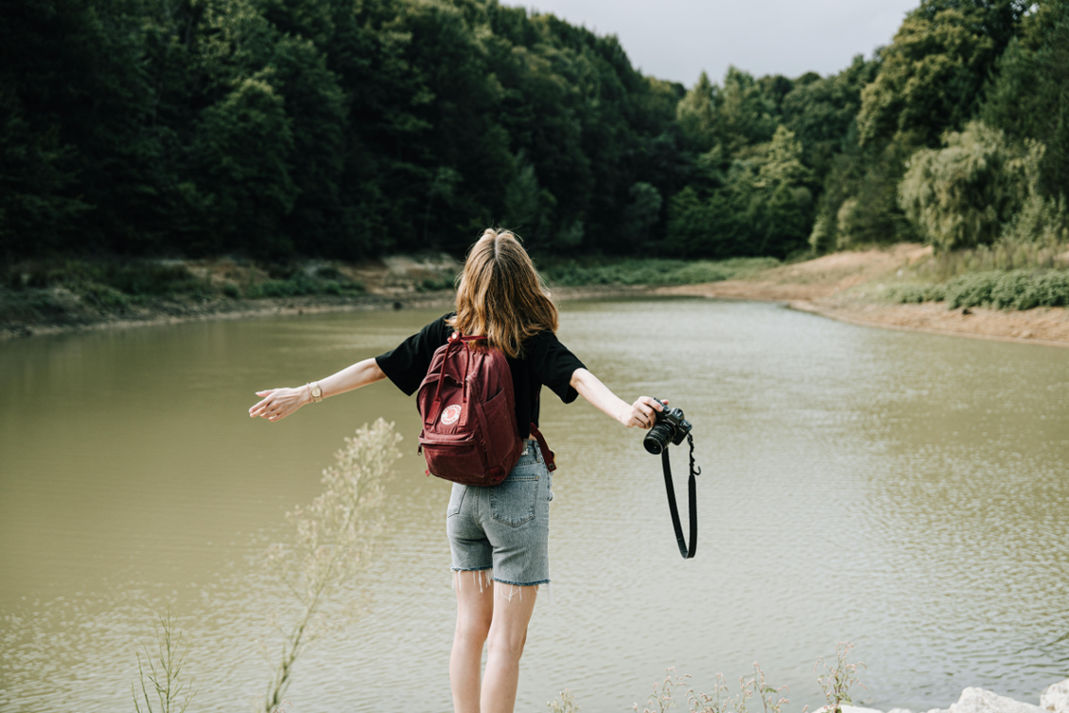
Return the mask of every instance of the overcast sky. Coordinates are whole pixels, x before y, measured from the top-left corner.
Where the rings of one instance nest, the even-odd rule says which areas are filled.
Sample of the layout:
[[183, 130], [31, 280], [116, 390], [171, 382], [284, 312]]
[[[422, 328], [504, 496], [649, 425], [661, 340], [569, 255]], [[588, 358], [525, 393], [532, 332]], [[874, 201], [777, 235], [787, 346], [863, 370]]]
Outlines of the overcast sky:
[[889, 44], [907, 12], [920, 5], [920, 0], [695, 0], [533, 0], [526, 2], [502, 0], [506, 4], [554, 14], [572, 24], [582, 25], [600, 35], [616, 34], [634, 66], [645, 74], [693, 86], [703, 68], [714, 82], [719, 84], [730, 64], [756, 75], [781, 74], [793, 78], [811, 70], [823, 75], [833, 74], [849, 65], [855, 54], [870, 56], [876, 47]]

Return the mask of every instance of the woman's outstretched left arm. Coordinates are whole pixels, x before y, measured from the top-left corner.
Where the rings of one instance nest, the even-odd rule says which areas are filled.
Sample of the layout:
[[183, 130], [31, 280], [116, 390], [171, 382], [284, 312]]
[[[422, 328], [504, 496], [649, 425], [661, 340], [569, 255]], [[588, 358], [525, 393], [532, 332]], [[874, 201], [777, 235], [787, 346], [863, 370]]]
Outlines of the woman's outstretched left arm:
[[[651, 428], [656, 420], [656, 412], [663, 410], [662, 404], [650, 396], [641, 396], [632, 404], [626, 403], [613, 392], [591, 372], [583, 367], [573, 371], [570, 384], [584, 399], [610, 417], [627, 427]], [[662, 402], [667, 404], [668, 400]]]
[[[292, 414], [302, 406], [312, 401], [311, 383], [298, 387], [285, 387], [269, 389], [255, 392], [262, 399], [249, 409], [249, 417], [261, 417], [273, 422]], [[374, 358], [369, 358], [353, 364], [317, 382], [322, 392], [322, 398], [335, 395], [358, 388], [382, 379], [386, 376]]]

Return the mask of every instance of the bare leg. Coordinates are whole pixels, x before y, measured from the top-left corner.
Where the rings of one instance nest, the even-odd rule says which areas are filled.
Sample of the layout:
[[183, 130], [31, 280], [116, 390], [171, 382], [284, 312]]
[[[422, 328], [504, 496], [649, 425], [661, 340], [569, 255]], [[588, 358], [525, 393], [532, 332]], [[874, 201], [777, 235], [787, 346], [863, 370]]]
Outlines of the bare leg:
[[480, 671], [483, 647], [491, 626], [494, 602], [494, 588], [486, 576], [487, 572], [477, 571], [473, 572], [455, 572], [454, 579], [457, 601], [457, 620], [450, 660], [450, 678], [455, 713], [480, 713]]
[[481, 713], [512, 713], [514, 709], [519, 671], [519, 663], [525, 643], [528, 625], [533, 612], [538, 586], [519, 587], [511, 585], [496, 583], [494, 587], [492, 619], [488, 636], [488, 653], [485, 676], [482, 687]]

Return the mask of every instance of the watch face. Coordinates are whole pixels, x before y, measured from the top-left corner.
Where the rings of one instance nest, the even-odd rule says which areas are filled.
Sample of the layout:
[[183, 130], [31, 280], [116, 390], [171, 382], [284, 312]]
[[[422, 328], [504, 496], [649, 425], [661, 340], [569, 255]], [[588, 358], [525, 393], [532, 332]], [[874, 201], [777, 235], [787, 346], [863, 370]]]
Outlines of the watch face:
[[317, 383], [317, 385], [313, 386], [311, 390], [311, 395], [312, 393], [313, 398], [318, 399], [322, 397], [322, 392], [320, 387]]

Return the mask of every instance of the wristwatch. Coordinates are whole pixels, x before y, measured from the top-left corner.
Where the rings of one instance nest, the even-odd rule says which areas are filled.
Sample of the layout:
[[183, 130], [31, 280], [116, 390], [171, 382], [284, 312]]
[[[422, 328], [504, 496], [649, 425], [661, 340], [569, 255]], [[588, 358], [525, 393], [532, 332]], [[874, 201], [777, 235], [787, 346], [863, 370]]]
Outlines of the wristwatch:
[[313, 382], [309, 384], [310, 388], [310, 394], [313, 402], [316, 403], [320, 402], [322, 400], [323, 396], [321, 388], [318, 382]]

